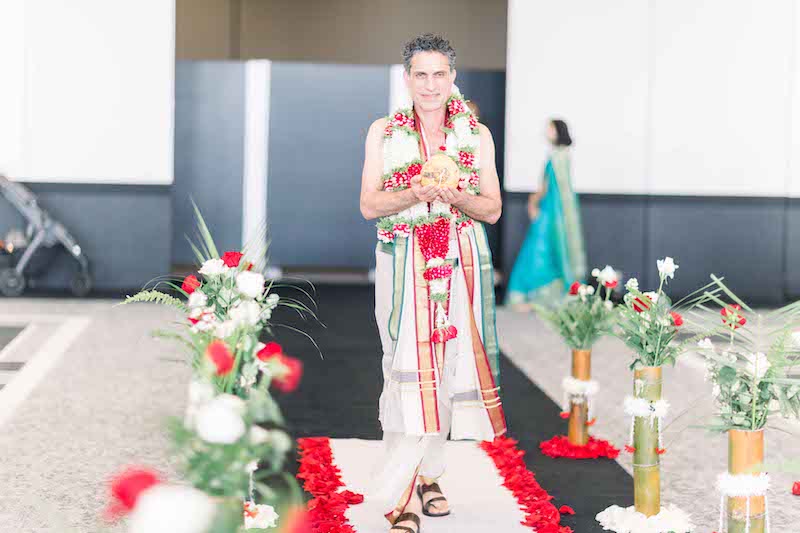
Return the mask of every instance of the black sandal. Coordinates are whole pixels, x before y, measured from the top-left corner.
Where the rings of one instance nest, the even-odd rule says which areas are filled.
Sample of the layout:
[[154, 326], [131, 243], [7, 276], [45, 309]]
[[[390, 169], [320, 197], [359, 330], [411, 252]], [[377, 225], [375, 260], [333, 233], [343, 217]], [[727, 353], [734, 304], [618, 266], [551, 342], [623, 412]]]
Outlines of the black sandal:
[[[422, 511], [425, 516], [432, 517], [442, 517], [450, 515], [450, 510], [440, 513], [432, 513], [428, 510], [432, 504], [438, 501], [447, 501], [439, 485], [435, 482], [429, 485], [420, 482], [417, 488], [417, 492], [423, 504]], [[434, 497], [426, 502], [424, 495], [429, 492], [435, 492], [443, 495], [442, 496]]]
[[[410, 512], [406, 512], [397, 517], [397, 518], [394, 522], [390, 531], [398, 530], [405, 531], [409, 533], [420, 533], [420, 520], [419, 516], [415, 514]], [[416, 525], [417, 529], [415, 530], [407, 526], [393, 525], [403, 521], [411, 521]]]

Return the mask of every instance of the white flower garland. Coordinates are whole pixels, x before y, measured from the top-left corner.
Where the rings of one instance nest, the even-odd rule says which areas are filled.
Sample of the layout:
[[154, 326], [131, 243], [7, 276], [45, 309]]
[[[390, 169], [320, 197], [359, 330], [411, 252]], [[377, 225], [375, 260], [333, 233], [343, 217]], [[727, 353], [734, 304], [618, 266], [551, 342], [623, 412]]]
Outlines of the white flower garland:
[[634, 506], [623, 508], [616, 505], [612, 505], [597, 515], [596, 519], [604, 529], [618, 533], [662, 533], [666, 532], [689, 533], [694, 530], [690, 515], [674, 505], [668, 505], [662, 506], [658, 514], [650, 517], [636, 511]]
[[658, 448], [663, 449], [661, 429], [663, 425], [663, 420], [666, 416], [669, 409], [669, 404], [667, 400], [663, 399], [653, 402], [643, 398], [636, 398], [631, 396], [627, 396], [624, 401], [624, 409], [626, 414], [631, 418], [628, 446], [633, 447], [634, 441], [634, 432], [635, 418], [645, 418], [649, 419], [651, 427], [657, 422], [658, 440]]
[[722, 532], [725, 520], [725, 497], [746, 497], [746, 533], [750, 531], [751, 520], [750, 505], [750, 497], [763, 496], [764, 500], [765, 521], [766, 533], [770, 532], [767, 493], [770, 482], [769, 475], [765, 473], [754, 475], [747, 474], [741, 475], [732, 474], [728, 472], [724, 472], [718, 476], [717, 485], [721, 495], [720, 502], [719, 531]]
[[587, 414], [587, 418], [591, 421], [593, 409], [593, 405], [591, 399], [599, 390], [599, 383], [594, 380], [590, 380], [586, 381], [577, 379], [572, 376], [565, 376], [562, 381], [562, 387], [564, 391], [563, 406], [562, 411], [567, 412], [570, 410], [570, 403], [580, 404], [584, 403], [588, 403]]
[[[390, 191], [407, 189], [411, 178], [420, 173], [422, 164], [419, 145], [419, 135], [415, 130], [414, 113], [412, 109], [399, 109], [389, 117], [384, 136], [383, 154], [384, 190]], [[475, 195], [479, 194], [480, 156], [480, 135], [477, 121], [471, 113], [458, 89], [454, 86], [452, 95], [447, 104], [452, 119], [448, 126], [444, 153], [452, 158], [460, 168], [460, 186], [465, 192]], [[378, 223], [378, 239], [385, 243], [392, 243], [396, 236], [409, 236], [417, 220], [435, 213], [449, 217], [454, 214], [451, 205], [436, 201], [431, 206], [430, 213], [426, 202], [417, 203], [395, 215], [384, 217]], [[469, 226], [471, 222], [468, 217], [458, 213], [458, 229]], [[439, 148], [429, 147], [432, 151]]]

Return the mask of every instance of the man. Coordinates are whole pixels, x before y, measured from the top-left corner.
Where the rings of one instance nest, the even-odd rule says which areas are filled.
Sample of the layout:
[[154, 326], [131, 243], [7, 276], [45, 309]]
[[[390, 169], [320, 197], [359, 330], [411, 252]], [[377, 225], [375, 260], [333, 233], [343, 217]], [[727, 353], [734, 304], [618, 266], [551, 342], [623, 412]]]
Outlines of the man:
[[384, 505], [393, 533], [418, 533], [421, 513], [439, 518], [450, 513], [449, 503], [436, 481], [444, 473], [444, 446], [449, 433], [452, 439], [491, 440], [507, 431], [499, 395], [492, 264], [483, 222], [494, 224], [501, 215], [501, 197], [491, 133], [474, 118], [456, 87], [455, 52], [448, 41], [439, 36], [425, 33], [404, 46], [405, 81], [413, 106], [373, 123], [367, 135], [360, 204], [365, 219], [379, 218], [379, 242], [376, 252], [376, 317], [383, 347], [384, 390], [380, 400], [380, 416], [387, 453], [370, 495]]

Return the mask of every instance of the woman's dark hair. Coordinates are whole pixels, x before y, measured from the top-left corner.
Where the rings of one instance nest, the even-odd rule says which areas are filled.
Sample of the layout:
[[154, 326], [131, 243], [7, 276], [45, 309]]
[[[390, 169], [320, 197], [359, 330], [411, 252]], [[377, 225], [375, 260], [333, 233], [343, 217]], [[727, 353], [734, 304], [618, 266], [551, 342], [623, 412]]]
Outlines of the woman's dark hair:
[[567, 124], [563, 120], [557, 119], [552, 119], [551, 122], [555, 128], [557, 134], [556, 139], [554, 143], [555, 146], [571, 146], [572, 141]]

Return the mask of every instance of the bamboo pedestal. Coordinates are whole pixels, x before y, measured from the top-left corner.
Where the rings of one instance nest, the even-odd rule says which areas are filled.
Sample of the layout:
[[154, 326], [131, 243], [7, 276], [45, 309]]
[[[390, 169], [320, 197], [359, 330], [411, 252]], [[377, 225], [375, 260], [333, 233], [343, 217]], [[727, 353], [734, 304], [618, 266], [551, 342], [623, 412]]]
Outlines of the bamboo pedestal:
[[[635, 510], [649, 517], [659, 514], [661, 508], [660, 491], [660, 457], [657, 452], [659, 440], [658, 435], [660, 428], [657, 423], [651, 424], [650, 419], [637, 417], [634, 422], [634, 443], [635, 451], [633, 456], [634, 482], [634, 500]], [[634, 380], [641, 380], [644, 384], [639, 387], [634, 386], [634, 396], [654, 402], [661, 399], [662, 389], [662, 367], [645, 367], [634, 371]]]
[[[568, 424], [568, 439], [569, 443], [577, 446], [586, 446], [589, 440], [588, 425], [588, 400], [586, 399], [581, 403], [570, 402], [570, 412]], [[589, 381], [591, 378], [591, 350], [572, 350], [572, 377], [582, 381]]]
[[[764, 429], [752, 431], [744, 430], [729, 430], [729, 446], [728, 465], [729, 473], [735, 475], [760, 473], [759, 465], [763, 464], [764, 452]], [[764, 533], [766, 520], [765, 505], [765, 500], [763, 496], [751, 496], [750, 501], [750, 527], [748, 531], [746, 515], [748, 497], [727, 497], [727, 503], [728, 533]]]

